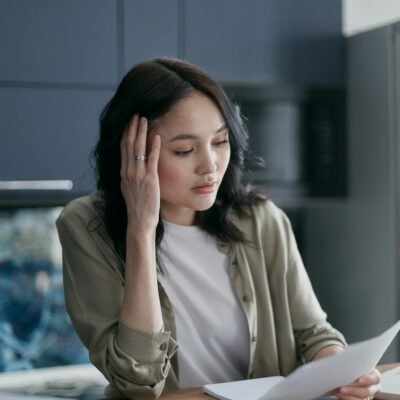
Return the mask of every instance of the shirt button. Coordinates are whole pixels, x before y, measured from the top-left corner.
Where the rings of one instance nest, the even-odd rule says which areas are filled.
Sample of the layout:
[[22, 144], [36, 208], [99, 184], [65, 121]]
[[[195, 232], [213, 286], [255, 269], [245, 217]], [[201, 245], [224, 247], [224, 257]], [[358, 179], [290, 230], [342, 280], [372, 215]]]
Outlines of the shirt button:
[[253, 379], [255, 375], [254, 371], [253, 371], [249, 374], [249, 378], [252, 379]]
[[167, 347], [167, 344], [166, 343], [162, 343], [159, 348], [161, 352], [162, 351], [165, 351]]
[[249, 302], [250, 300], [250, 296], [248, 295], [244, 295], [242, 298], [243, 301], [245, 302]]
[[253, 336], [251, 339], [252, 342], [255, 343], [257, 338], [256, 336]]

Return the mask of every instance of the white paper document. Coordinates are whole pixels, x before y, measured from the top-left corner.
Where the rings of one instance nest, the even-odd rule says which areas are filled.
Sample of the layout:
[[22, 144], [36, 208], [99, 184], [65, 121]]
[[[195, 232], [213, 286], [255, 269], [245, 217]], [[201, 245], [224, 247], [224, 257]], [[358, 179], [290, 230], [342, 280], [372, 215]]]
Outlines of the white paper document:
[[281, 377], [264, 378], [253, 380], [247, 380], [221, 384], [205, 385], [203, 390], [209, 394], [220, 399], [229, 400], [310, 400], [323, 395], [338, 387], [349, 384], [362, 375], [371, 371], [376, 365], [400, 329], [400, 320], [397, 323], [380, 335], [368, 340], [350, 345], [341, 352], [333, 356], [314, 361], [299, 368], [285, 378]]
[[285, 379], [283, 376], [275, 376], [273, 377], [268, 377], [248, 380], [225, 383], [205, 385], [203, 388], [204, 392], [221, 400], [241, 400], [246, 399], [250, 400], [257, 399], [270, 389], [275, 385]]
[[[60, 397], [39, 396], [33, 395], [16, 394], [7, 392], [0, 392], [0, 400], [60, 400]], [[68, 398], [63, 397], [63, 400], [68, 400]], [[72, 397], [70, 400], [74, 400]]]
[[381, 377], [381, 392], [384, 393], [388, 393], [394, 395], [400, 395], [400, 366], [395, 368], [394, 368], [383, 373]]

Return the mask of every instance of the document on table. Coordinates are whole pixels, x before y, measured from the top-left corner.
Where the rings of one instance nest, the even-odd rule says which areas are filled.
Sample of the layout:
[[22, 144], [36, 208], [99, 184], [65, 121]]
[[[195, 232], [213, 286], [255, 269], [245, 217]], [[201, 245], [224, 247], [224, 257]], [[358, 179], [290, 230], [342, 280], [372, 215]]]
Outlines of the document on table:
[[274, 386], [285, 379], [283, 376], [274, 376], [273, 377], [269, 377], [246, 380], [215, 384], [208, 384], [203, 387], [203, 391], [208, 394], [221, 400], [254, 400], [259, 398]]
[[[35, 395], [18, 394], [14, 393], [4, 392], [0, 392], [0, 400], [60, 400], [60, 397], [39, 396]], [[68, 398], [63, 397], [63, 400], [68, 400]], [[70, 400], [74, 400], [72, 397]]]
[[383, 394], [386, 394], [385, 398], [400, 398], [400, 366], [395, 368], [394, 368], [382, 373], [381, 380], [381, 388], [380, 392]]
[[[362, 375], [371, 371], [376, 365], [400, 329], [400, 320], [397, 323], [380, 335], [364, 341], [350, 345], [344, 349], [341, 353], [309, 363], [300, 367], [285, 378], [279, 377], [262, 378], [254, 380], [247, 380], [228, 383], [205, 385], [203, 389], [207, 393], [222, 400], [309, 400], [323, 395], [338, 387], [349, 384]], [[264, 383], [263, 391], [259, 390]], [[241, 393], [245, 393], [244, 397]]]

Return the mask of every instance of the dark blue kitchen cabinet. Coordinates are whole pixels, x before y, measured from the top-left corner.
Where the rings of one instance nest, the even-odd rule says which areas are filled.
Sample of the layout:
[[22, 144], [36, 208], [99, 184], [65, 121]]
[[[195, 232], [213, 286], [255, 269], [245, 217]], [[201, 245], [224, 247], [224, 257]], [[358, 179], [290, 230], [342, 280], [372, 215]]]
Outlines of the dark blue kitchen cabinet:
[[221, 81], [248, 82], [284, 82], [298, 84], [344, 84], [344, 51], [342, 29], [342, 9], [341, 2], [336, 0], [304, 0], [300, 1], [286, 0], [255, 0], [251, 1], [233, 0], [186, 0], [184, 4], [185, 8], [185, 55], [187, 59], [204, 68], [215, 78]]
[[180, 21], [178, 21], [178, 0], [170, 0], [166, 1], [154, 0], [124, 0], [122, 13], [123, 17], [124, 45], [124, 72], [129, 69], [138, 62], [161, 56], [178, 57], [178, 35]]
[[[0, 5], [0, 107], [1, 111], [0, 126], [0, 181], [70, 180], [74, 183], [73, 193], [85, 192], [95, 187], [89, 164], [89, 154], [97, 138], [99, 113], [110, 96], [118, 80], [118, 54], [117, 3], [112, 0], [82, 0], [60, 1], [37, 0], [33, 2], [24, 0], [1, 0]], [[6, 203], [9, 192], [1, 191], [0, 200]]]
[[[72, 180], [74, 189], [67, 197], [92, 190], [95, 186], [93, 175], [89, 162], [89, 155], [98, 138], [99, 114], [112, 95], [124, 72], [137, 62], [160, 55], [178, 57], [178, 0], [165, 1], [107, 0], [79, 0], [61, 1], [37, 0], [33, 2], [25, 0], [0, 0], [0, 48], [2, 61], [0, 65], [0, 133], [1, 137], [0, 156], [0, 182], [9, 181], [54, 180]], [[3, 202], [8, 193], [1, 191], [0, 198]]]
[[70, 90], [15, 88], [0, 88], [0, 107], [1, 111], [0, 126], [1, 137], [0, 156], [0, 181], [27, 180], [72, 180], [76, 193], [94, 188], [94, 181], [89, 162], [89, 155], [96, 141], [98, 133], [98, 116], [103, 106], [111, 95], [111, 91], [81, 90]]
[[117, 69], [117, 11], [116, 2], [112, 0], [78, 0], [60, 1], [38, 0], [33, 1], [21, 0], [0, 0], [0, 82], [24, 82], [76, 84], [115, 84], [118, 78]]

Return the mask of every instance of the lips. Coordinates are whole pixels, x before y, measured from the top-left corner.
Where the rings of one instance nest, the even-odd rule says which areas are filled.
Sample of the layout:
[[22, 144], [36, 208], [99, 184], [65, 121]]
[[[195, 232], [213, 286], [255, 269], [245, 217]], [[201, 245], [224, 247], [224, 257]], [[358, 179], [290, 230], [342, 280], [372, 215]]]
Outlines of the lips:
[[208, 182], [194, 187], [191, 189], [197, 193], [202, 194], [206, 194], [214, 192], [216, 188], [216, 182]]

